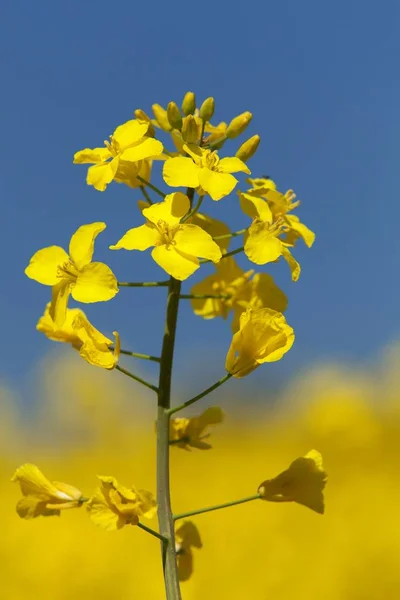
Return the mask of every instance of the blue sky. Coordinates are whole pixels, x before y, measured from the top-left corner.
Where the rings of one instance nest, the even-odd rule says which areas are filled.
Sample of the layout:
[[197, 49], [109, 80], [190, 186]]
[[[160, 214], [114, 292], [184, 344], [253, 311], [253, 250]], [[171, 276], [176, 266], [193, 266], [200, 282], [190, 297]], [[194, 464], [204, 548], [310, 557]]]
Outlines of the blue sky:
[[[156, 1], [146, 5], [124, 0], [114, 3], [102, 1], [36, 2], [13, 0], [1, 8], [0, 37], [2, 84], [1, 105], [2, 129], [0, 189], [2, 209], [0, 223], [1, 272], [0, 317], [3, 337], [0, 376], [11, 382], [22, 381], [45, 353], [55, 350], [54, 345], [34, 330], [50, 291], [25, 277], [23, 271], [33, 251], [53, 243], [67, 247], [69, 237], [81, 223], [105, 220], [109, 228], [98, 238], [95, 259], [108, 261], [120, 280], [152, 279], [163, 275], [147, 255], [106, 250], [130, 227], [140, 224], [135, 191], [113, 184], [103, 195], [85, 185], [86, 168], [71, 164], [74, 152], [87, 146], [97, 146], [139, 107], [149, 112], [152, 103], [180, 102], [185, 90], [194, 90], [200, 100], [212, 94], [216, 100], [216, 120], [227, 120], [247, 109], [254, 115], [248, 134], [259, 133], [263, 143], [249, 165], [254, 175], [268, 173], [283, 190], [293, 186], [302, 202], [298, 215], [318, 234], [315, 246], [310, 250], [299, 246], [295, 253], [304, 268], [299, 282], [292, 283], [285, 262], [267, 267], [289, 296], [288, 320], [298, 334], [295, 346], [282, 363], [259, 369], [255, 377], [261, 383], [291, 375], [317, 360], [368, 361], [383, 346], [399, 337], [398, 221], [400, 216], [398, 156], [400, 89], [398, 74], [400, 7], [396, 1], [381, 2], [296, 0], [269, 3], [249, 1], [239, 6], [229, 2], [197, 3]], [[156, 353], [160, 343], [164, 290], [122, 290], [114, 301], [86, 307], [92, 322], [107, 333], [118, 328], [126, 345], [133, 350]], [[223, 322], [205, 322], [191, 314], [189, 304], [183, 306], [179, 328], [177, 359], [185, 380], [198, 367], [210, 370], [210, 379], [223, 373], [223, 357], [230, 340], [230, 326]], [[208, 212], [229, 221], [233, 229], [245, 226], [234, 195], [216, 204], [209, 201]], [[233, 143], [225, 151], [238, 147]]]

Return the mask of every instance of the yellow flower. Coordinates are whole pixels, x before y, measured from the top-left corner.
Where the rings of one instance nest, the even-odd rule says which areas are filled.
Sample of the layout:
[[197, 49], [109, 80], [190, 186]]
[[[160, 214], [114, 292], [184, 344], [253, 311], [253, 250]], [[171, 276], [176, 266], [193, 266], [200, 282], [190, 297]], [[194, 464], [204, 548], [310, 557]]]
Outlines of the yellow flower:
[[141, 517], [145, 517], [151, 519], [155, 514], [157, 509], [157, 505], [153, 495], [149, 492], [145, 490], [137, 490], [133, 487], [130, 489], [120, 485], [114, 477], [106, 476], [98, 476], [101, 484], [87, 504], [87, 509], [93, 522], [97, 525], [106, 530], [114, 530], [119, 529], [128, 524], [137, 525]]
[[156, 263], [160, 266], [170, 275], [179, 280], [184, 280], [194, 273], [199, 267], [198, 256], [218, 263], [222, 255], [219, 246], [214, 242], [209, 234], [197, 225], [180, 222], [190, 209], [190, 202], [187, 196], [179, 192], [166, 196], [164, 201], [150, 206], [142, 211], [147, 220], [144, 225], [131, 229], [114, 245], [109, 249], [145, 250], [153, 246], [152, 256]]
[[175, 531], [176, 551], [177, 563], [179, 580], [184, 581], [188, 580], [192, 574], [193, 570], [193, 560], [192, 547], [200, 549], [202, 548], [202, 543], [198, 529], [192, 521], [183, 521], [182, 525]]
[[286, 352], [290, 350], [294, 342], [294, 331], [287, 323], [285, 318], [281, 313], [269, 308], [263, 308], [256, 310], [250, 308], [240, 315], [240, 329], [233, 336], [231, 344], [226, 357], [226, 370], [237, 378], [241, 378], [249, 374], [261, 364], [280, 360]]
[[71, 238], [69, 246], [69, 257], [64, 249], [58, 246], [52, 246], [41, 249], [33, 255], [25, 272], [28, 277], [44, 285], [52, 286], [52, 300], [50, 310], [50, 314], [57, 326], [61, 326], [65, 319], [67, 303], [70, 293], [77, 302], [90, 303], [111, 300], [118, 292], [117, 278], [106, 264], [99, 262], [91, 262], [94, 250], [94, 243], [97, 235], [107, 227], [102, 221], [80, 226]]
[[210, 434], [204, 434], [205, 429], [210, 425], [221, 423], [224, 417], [223, 411], [218, 407], [210, 407], [197, 417], [185, 418], [175, 418], [170, 420], [169, 439], [172, 445], [188, 450], [192, 447], [200, 449], [209, 449], [212, 447], [209, 443], [202, 441], [210, 436]]
[[245, 213], [253, 218], [253, 221], [246, 233], [244, 237], [244, 252], [249, 259], [256, 264], [262, 265], [277, 261], [282, 255], [287, 262], [290, 268], [293, 281], [297, 281], [300, 274], [300, 265], [294, 258], [289, 249], [290, 244], [280, 239], [279, 236], [286, 232], [288, 229], [283, 218], [278, 218], [275, 222], [273, 216], [267, 202], [261, 198], [256, 197], [246, 193], [240, 193], [240, 202], [242, 209]]
[[151, 177], [152, 160], [144, 160], [139, 163], [135, 163], [123, 160], [120, 160], [118, 169], [114, 179], [117, 183], [122, 183], [132, 188], [137, 188], [143, 185], [143, 182], [136, 178], [139, 176], [149, 182]]
[[16, 510], [19, 516], [25, 519], [31, 519], [40, 516], [47, 516], [60, 515], [60, 510], [64, 509], [80, 507], [84, 501], [82, 492], [76, 488], [68, 484], [57, 482], [51, 482], [44, 476], [36, 465], [32, 464], [25, 464], [17, 469], [11, 480], [20, 484], [21, 491], [24, 497], [17, 504]]
[[205, 132], [210, 134], [206, 139], [205, 143], [208, 145], [212, 144], [213, 145], [219, 141], [224, 139], [226, 135], [227, 127], [227, 122], [221, 122], [217, 125], [213, 125], [208, 121], [205, 126]]
[[323, 468], [322, 457], [320, 453], [316, 450], [312, 450], [303, 457], [297, 458], [287, 469], [271, 480], [267, 480], [260, 484], [258, 491], [261, 496], [264, 500], [276, 502], [296, 502], [305, 506], [320, 514], [324, 514], [324, 505], [323, 490], [326, 484], [327, 479], [327, 475]]
[[226, 257], [216, 267], [216, 273], [207, 277], [192, 287], [191, 295], [216, 295], [227, 296], [220, 298], [200, 298], [191, 300], [194, 313], [206, 319], [221, 317], [225, 319], [233, 312], [232, 329], [234, 333], [239, 327], [239, 317], [249, 307], [255, 309], [267, 307], [283, 313], [287, 306], [287, 299], [285, 295], [275, 283], [271, 275], [263, 273], [254, 274], [254, 269], [244, 272], [237, 264], [233, 257]]
[[140, 161], [162, 154], [163, 146], [161, 142], [147, 135], [150, 123], [133, 119], [119, 126], [110, 137], [110, 143], [106, 139], [104, 148], [85, 149], [75, 153], [73, 163], [78, 164], [94, 164], [88, 169], [87, 178], [88, 185], [93, 185], [98, 191], [104, 191], [109, 183], [114, 179], [123, 180], [121, 173], [126, 166], [120, 164], [121, 160], [132, 163], [132, 170], [136, 169], [136, 174], [142, 166]]
[[201, 192], [208, 193], [213, 200], [218, 200], [231, 193], [238, 181], [231, 173], [242, 171], [246, 173], [250, 173], [249, 169], [240, 159], [233, 157], [220, 159], [215, 151], [207, 150], [191, 144], [185, 144], [183, 147], [189, 157], [176, 157], [168, 159], [164, 164], [163, 175], [165, 182], [172, 187], [182, 187], [201, 188]]
[[108, 369], [113, 369], [116, 365], [119, 359], [120, 342], [118, 332], [113, 332], [116, 339], [114, 352], [109, 347], [113, 342], [96, 329], [88, 320], [84, 312], [79, 309], [67, 309], [65, 320], [61, 327], [57, 326], [50, 314], [50, 302], [46, 307], [44, 315], [39, 320], [37, 326], [37, 330], [43, 332], [49, 339], [60, 342], [70, 343], [80, 354], [86, 361], [93, 365]]

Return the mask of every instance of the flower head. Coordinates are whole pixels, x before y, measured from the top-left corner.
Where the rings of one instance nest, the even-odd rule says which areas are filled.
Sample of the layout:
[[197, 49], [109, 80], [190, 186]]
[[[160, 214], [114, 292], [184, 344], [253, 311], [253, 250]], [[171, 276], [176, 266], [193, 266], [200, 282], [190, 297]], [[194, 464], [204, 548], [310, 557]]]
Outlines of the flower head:
[[237, 183], [237, 179], [231, 174], [237, 172], [242, 171], [246, 173], [251, 173], [245, 163], [236, 157], [226, 158], [219, 159], [217, 152], [206, 149], [190, 144], [185, 144], [183, 147], [189, 157], [176, 157], [168, 159], [164, 164], [163, 175], [165, 182], [172, 187], [185, 187], [200, 188], [202, 193], [208, 193], [213, 200], [219, 200], [231, 193]]
[[239, 327], [239, 317], [249, 307], [256, 309], [264, 307], [270, 308], [283, 313], [287, 306], [287, 299], [285, 295], [275, 283], [271, 275], [263, 273], [254, 274], [254, 270], [244, 271], [238, 266], [233, 257], [226, 257], [216, 265], [216, 272], [193, 286], [190, 294], [201, 296], [217, 296], [215, 297], [195, 298], [191, 300], [193, 311], [198, 315], [206, 319], [221, 317], [225, 319], [233, 312], [232, 329], [235, 333]]
[[256, 310], [249, 308], [240, 317], [240, 329], [233, 336], [231, 344], [226, 357], [226, 370], [237, 378], [241, 378], [249, 374], [261, 364], [280, 360], [293, 344], [294, 340], [294, 331], [287, 323], [285, 318], [281, 313], [269, 308], [263, 308]]
[[17, 504], [16, 510], [20, 517], [26, 519], [31, 519], [40, 516], [47, 516], [60, 515], [61, 509], [75, 508], [81, 506], [84, 500], [81, 491], [74, 487], [68, 484], [57, 482], [51, 482], [44, 476], [36, 465], [27, 463], [17, 469], [11, 481], [19, 483], [23, 497]]
[[87, 183], [99, 191], [104, 191], [109, 183], [113, 180], [124, 182], [126, 178], [127, 162], [131, 163], [129, 180], [141, 169], [141, 161], [162, 154], [163, 146], [161, 142], [147, 135], [150, 125], [149, 121], [132, 119], [119, 126], [110, 137], [110, 141], [104, 141], [105, 148], [87, 148], [76, 153], [73, 162], [77, 164], [94, 164], [88, 169], [87, 178]]
[[119, 357], [120, 342], [118, 332], [113, 332], [116, 339], [115, 348], [113, 352], [109, 347], [114, 343], [105, 336], [92, 325], [87, 318], [84, 312], [79, 309], [67, 309], [65, 321], [61, 326], [57, 326], [50, 314], [50, 302], [46, 307], [44, 315], [39, 320], [37, 324], [37, 330], [43, 332], [49, 339], [60, 342], [70, 343], [80, 354], [86, 361], [93, 365], [108, 369], [113, 369], [117, 364]]
[[323, 468], [322, 457], [320, 453], [316, 450], [312, 450], [303, 457], [298, 458], [292, 462], [288, 469], [284, 471], [271, 480], [267, 480], [260, 484], [258, 491], [262, 499], [275, 502], [296, 502], [305, 506], [321, 514], [324, 514], [324, 505], [323, 490], [326, 484], [327, 479], [327, 475]]
[[189, 418], [175, 418], [170, 420], [169, 438], [170, 444], [190, 451], [190, 447], [201, 449], [210, 449], [212, 446], [204, 440], [211, 435], [204, 432], [208, 426], [221, 423], [224, 417], [223, 411], [218, 407], [209, 407], [200, 416]]
[[69, 255], [60, 246], [52, 246], [41, 249], [33, 255], [25, 271], [28, 277], [44, 285], [52, 286], [52, 300], [50, 310], [50, 315], [57, 325], [61, 326], [65, 319], [69, 295], [79, 302], [88, 303], [111, 300], [118, 292], [117, 279], [111, 270], [106, 264], [99, 262], [91, 262], [94, 250], [94, 243], [97, 235], [107, 227], [102, 221], [80, 226], [71, 238], [69, 246]]
[[141, 517], [151, 518], [156, 514], [157, 506], [154, 496], [149, 492], [145, 490], [137, 490], [133, 487], [129, 488], [120, 485], [114, 477], [106, 476], [98, 476], [101, 484], [87, 504], [87, 509], [94, 523], [106, 530], [112, 530], [119, 529], [128, 524], [137, 525]]
[[166, 196], [164, 201], [150, 206], [142, 211], [147, 220], [145, 224], [139, 227], [131, 229], [114, 245], [109, 249], [145, 250], [153, 246], [152, 256], [156, 263], [160, 266], [170, 275], [179, 280], [184, 280], [194, 273], [199, 267], [198, 256], [218, 263], [222, 255], [219, 246], [214, 242], [209, 234], [197, 225], [180, 222], [190, 209], [190, 202], [188, 196], [178, 192]]
[[176, 551], [179, 581], [184, 581], [188, 580], [192, 574], [193, 570], [193, 559], [192, 548], [202, 549], [202, 543], [198, 529], [192, 521], [183, 521], [182, 525], [175, 531]]

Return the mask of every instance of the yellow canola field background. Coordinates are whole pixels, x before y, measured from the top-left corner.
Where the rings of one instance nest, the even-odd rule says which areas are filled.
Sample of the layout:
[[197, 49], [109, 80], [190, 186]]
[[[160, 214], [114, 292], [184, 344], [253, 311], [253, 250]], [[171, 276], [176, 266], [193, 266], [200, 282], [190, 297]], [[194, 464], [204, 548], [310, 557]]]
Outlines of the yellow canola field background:
[[[279, 473], [295, 458], [314, 448], [322, 453], [329, 479], [326, 491], [326, 513], [323, 517], [301, 506], [258, 501], [192, 518], [200, 530], [204, 548], [194, 551], [194, 575], [181, 586], [184, 600], [250, 599], [345, 600], [400, 598], [400, 351], [392, 347], [374, 369], [356, 372], [337, 367], [317, 367], [288, 385], [272, 407], [247, 405], [244, 397], [240, 411], [230, 411], [231, 395], [239, 395], [232, 383], [198, 404], [197, 413], [209, 405], [220, 404], [227, 415], [224, 423], [212, 429], [213, 450], [188, 452], [172, 447], [171, 452], [173, 507], [177, 513], [254, 494], [260, 482]], [[159, 545], [156, 540], [138, 528], [128, 527], [116, 532], [106, 532], [93, 526], [84, 509], [65, 511], [62, 516], [24, 521], [17, 516], [14, 506], [20, 496], [19, 487], [9, 481], [16, 467], [25, 462], [35, 462], [50, 479], [68, 482], [90, 495], [96, 485], [96, 474], [113, 475], [123, 483], [155, 491], [155, 451], [153, 396], [116, 373], [105, 373], [64, 355], [45, 361], [38, 375], [41, 402], [23, 409], [11, 389], [0, 388], [0, 532], [0, 576], [2, 597], [12, 600], [38, 598], [42, 600], [93, 599], [160, 600], [163, 596]], [[145, 524], [157, 528], [156, 519]]]

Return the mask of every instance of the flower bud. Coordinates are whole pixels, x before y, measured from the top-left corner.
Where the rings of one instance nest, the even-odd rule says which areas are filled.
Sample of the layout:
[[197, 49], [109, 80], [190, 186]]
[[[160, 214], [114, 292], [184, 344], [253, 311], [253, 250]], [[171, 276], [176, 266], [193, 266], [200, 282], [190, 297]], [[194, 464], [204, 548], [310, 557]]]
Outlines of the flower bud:
[[258, 148], [260, 141], [260, 135], [254, 135], [240, 146], [235, 156], [241, 160], [245, 162], [249, 160], [255, 153]]
[[194, 112], [196, 108], [196, 104], [195, 95], [194, 93], [189, 91], [185, 95], [183, 99], [182, 106], [182, 112], [183, 112], [185, 116], [192, 115]]
[[179, 108], [175, 102], [170, 102], [167, 107], [167, 114], [168, 120], [170, 124], [173, 129], [181, 130], [183, 121], [182, 118]]
[[200, 119], [193, 116], [193, 115], [189, 115], [183, 119], [182, 133], [182, 137], [187, 143], [191, 143], [195, 144], [199, 143], [202, 127], [202, 123]]
[[150, 124], [149, 125], [146, 136], [150, 137], [155, 137], [155, 130], [150, 117], [142, 109], [137, 109], [133, 112], [137, 120], [148, 122]]
[[238, 136], [245, 131], [252, 118], [252, 114], [250, 112], [246, 111], [233, 119], [228, 126], [226, 133], [227, 137], [232, 139]]
[[152, 107], [153, 113], [157, 122], [162, 129], [168, 132], [171, 130], [171, 126], [168, 119], [167, 112], [161, 105], [157, 104], [153, 104]]
[[203, 103], [200, 109], [200, 110], [199, 114], [201, 119], [205, 122], [209, 121], [212, 119], [214, 112], [215, 106], [215, 102], [213, 97], [208, 97]]

